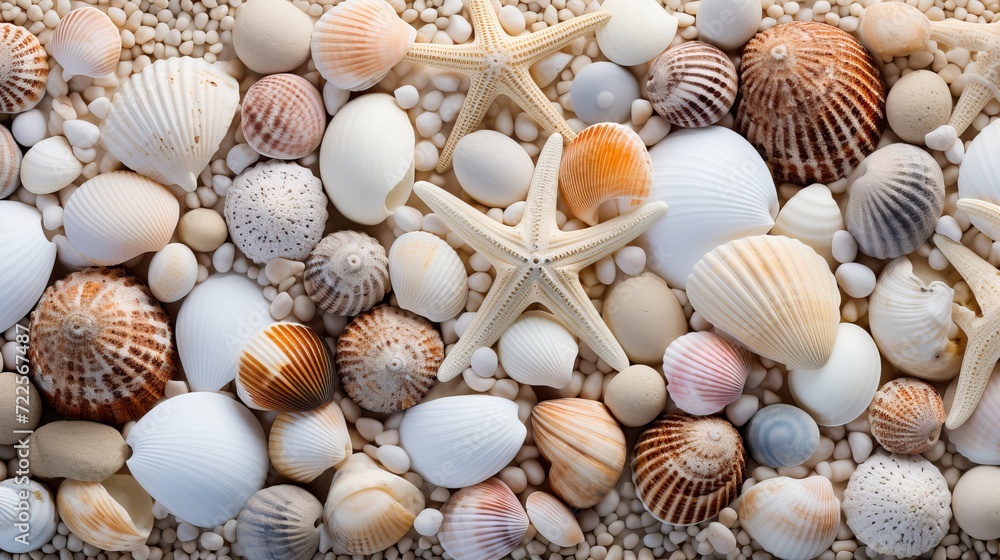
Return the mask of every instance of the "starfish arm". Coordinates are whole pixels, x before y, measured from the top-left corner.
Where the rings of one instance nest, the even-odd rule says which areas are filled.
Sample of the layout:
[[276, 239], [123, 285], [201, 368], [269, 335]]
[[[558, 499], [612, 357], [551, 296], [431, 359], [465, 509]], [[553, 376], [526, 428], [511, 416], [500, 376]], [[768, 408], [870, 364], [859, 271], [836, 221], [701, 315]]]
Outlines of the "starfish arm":
[[992, 24], [973, 23], [955, 19], [949, 19], [942, 21], [930, 21], [931, 32], [930, 39], [950, 46], [963, 48], [975, 52], [994, 50], [1000, 49], [1000, 25]]
[[509, 39], [509, 37], [502, 27], [490, 0], [467, 0], [466, 2], [470, 15], [470, 19], [475, 31], [476, 40], [488, 45], [496, 45], [505, 39]]
[[458, 143], [464, 136], [473, 132], [478, 128], [500, 90], [498, 77], [483, 73], [474, 76], [460, 111], [439, 157], [436, 171], [443, 174], [451, 168], [455, 149]]
[[449, 229], [465, 241], [476, 251], [481, 253], [492, 261], [513, 262], [523, 258], [515, 248], [521, 245], [515, 229], [497, 222], [450, 193], [428, 182], [421, 181], [414, 184], [414, 192], [442, 219]]
[[935, 245], [946, 257], [968, 284], [976, 298], [983, 316], [989, 316], [1000, 313], [1000, 272], [969, 249], [945, 236], [938, 234], [934, 236]]
[[531, 76], [527, 66], [509, 68], [503, 75], [503, 93], [509, 97], [520, 107], [538, 124], [548, 131], [562, 135], [564, 141], [568, 143], [577, 135], [541, 90]]
[[644, 232], [667, 212], [667, 203], [660, 201], [655, 201], [641, 206], [627, 213], [592, 227], [571, 232], [560, 233], [558, 241], [548, 247], [553, 260], [563, 267], [571, 267], [578, 271], [624, 246]]
[[954, 429], [962, 425], [974, 412], [1000, 356], [1000, 325], [980, 323], [969, 335], [969, 339], [965, 352], [954, 399], [946, 421], [946, 428]]
[[460, 72], [469, 75], [474, 74], [482, 68], [481, 47], [475, 43], [471, 43], [459, 45], [446, 45], [427, 43], [415, 43], [410, 48], [401, 62], [417, 63], [445, 70]]
[[968, 216], [979, 218], [985, 221], [996, 230], [1000, 232], [1000, 206], [986, 201], [968, 198], [964, 198], [959, 200], [957, 204], [958, 209], [964, 211]]
[[984, 51], [979, 54], [972, 71], [966, 73], [968, 81], [953, 111], [948, 124], [954, 128], [959, 136], [967, 129], [989, 101], [1000, 96], [1000, 87], [997, 83], [996, 70], [1000, 62], [1000, 51]]
[[554, 216], [557, 205], [557, 186], [562, 150], [562, 140], [558, 134], [553, 134], [547, 140], [538, 158], [529, 188], [526, 204], [521, 221], [518, 226], [522, 232], [522, 238], [533, 251], [543, 250], [553, 235], [558, 231]]
[[597, 11], [570, 19], [540, 31], [517, 37], [511, 40], [516, 61], [528, 66], [567, 45], [575, 39], [595, 31], [609, 21], [611, 17], [611, 13], [607, 11]]
[[952, 319], [967, 335], [972, 329], [973, 322], [976, 318], [976, 314], [971, 310], [963, 306], [953, 302]]

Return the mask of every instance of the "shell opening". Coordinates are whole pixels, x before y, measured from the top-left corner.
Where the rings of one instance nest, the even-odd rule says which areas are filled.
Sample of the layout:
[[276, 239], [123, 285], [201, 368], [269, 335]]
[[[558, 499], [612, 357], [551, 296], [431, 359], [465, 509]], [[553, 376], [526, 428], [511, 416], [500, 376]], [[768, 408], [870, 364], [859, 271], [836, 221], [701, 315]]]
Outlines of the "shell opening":
[[93, 318], [80, 313], [73, 313], [64, 320], [63, 325], [63, 332], [64, 336], [73, 342], [78, 344], [92, 339], [95, 335], [97, 329]]
[[386, 369], [391, 372], [398, 372], [404, 369], [406, 365], [406, 360], [401, 357], [397, 356], [391, 356], [386, 366]]
[[356, 271], [360, 269], [363, 263], [363, 260], [361, 256], [355, 253], [351, 253], [346, 259], [349, 270]]

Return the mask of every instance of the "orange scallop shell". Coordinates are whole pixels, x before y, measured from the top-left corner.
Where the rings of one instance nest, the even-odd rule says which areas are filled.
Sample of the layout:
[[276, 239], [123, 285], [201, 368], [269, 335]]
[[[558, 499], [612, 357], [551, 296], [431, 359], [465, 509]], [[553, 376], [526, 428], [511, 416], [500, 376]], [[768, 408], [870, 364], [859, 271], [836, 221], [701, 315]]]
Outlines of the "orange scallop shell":
[[241, 110], [242, 130], [248, 144], [257, 152], [266, 157], [289, 160], [304, 157], [318, 148], [322, 140], [326, 122], [326, 114], [321, 94], [314, 86], [302, 77], [292, 74], [268, 75], [254, 83], [245, 94]]
[[5, 70], [0, 80], [0, 113], [19, 113], [30, 109], [39, 103], [44, 95], [49, 71], [46, 52], [36, 37], [22, 26], [0, 22], [0, 66]]
[[942, 399], [937, 390], [928, 383], [912, 378], [897, 378], [883, 385], [876, 393], [869, 409], [869, 418], [872, 434], [881, 446], [893, 453], [914, 454], [923, 453], [937, 442], [946, 417]]
[[333, 361], [324, 341], [309, 327], [297, 323], [281, 322], [266, 327], [248, 340], [240, 356], [237, 377], [237, 390], [242, 400], [251, 408], [282, 412], [300, 412], [314, 409], [332, 400], [335, 386]]

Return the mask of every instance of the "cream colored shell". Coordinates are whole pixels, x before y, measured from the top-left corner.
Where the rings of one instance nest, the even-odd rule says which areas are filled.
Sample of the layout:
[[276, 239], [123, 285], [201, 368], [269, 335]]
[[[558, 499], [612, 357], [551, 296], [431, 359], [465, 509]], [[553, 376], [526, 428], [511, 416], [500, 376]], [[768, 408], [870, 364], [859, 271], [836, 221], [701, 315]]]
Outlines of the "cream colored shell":
[[536, 491], [529, 495], [525, 504], [528, 517], [532, 525], [540, 534], [551, 542], [562, 547], [576, 546], [584, 541], [584, 535], [577, 520], [571, 510], [553, 495], [542, 491]]
[[57, 503], [61, 519], [75, 535], [85, 542], [107, 551], [133, 551], [144, 546], [153, 526], [153, 500], [131, 475], [113, 475], [102, 482], [82, 482], [74, 480], [66, 480], [60, 485], [57, 496]]
[[82, 172], [83, 164], [78, 160], [66, 138], [62, 136], [53, 136], [35, 143], [25, 154], [21, 161], [20, 174], [20, 181], [26, 190], [34, 194], [47, 194], [57, 192], [72, 183]]
[[0, 23], [0, 64], [5, 70], [0, 82], [0, 113], [20, 113], [35, 107], [42, 99], [45, 93], [49, 70], [46, 52], [36, 37], [23, 26], [10, 23]]
[[829, 480], [820, 476], [812, 476], [801, 480], [785, 477], [771, 478], [758, 483], [752, 487], [740, 498], [738, 510], [741, 525], [767, 552], [785, 560], [811, 560], [828, 549], [836, 539], [840, 521], [840, 503]]
[[328, 469], [341, 463], [351, 455], [353, 450], [347, 424], [339, 405], [335, 402], [330, 402], [315, 409], [303, 412], [282, 413], [277, 416], [272, 425], [268, 439], [268, 451], [271, 462], [277, 472], [295, 482], [309, 483]]
[[121, 34], [112, 20], [102, 11], [96, 8], [87, 6], [73, 10], [62, 18], [52, 34], [47, 45], [48, 50], [63, 69], [63, 79], [78, 75], [97, 78], [106, 76], [114, 72], [118, 64], [122, 48]]
[[833, 267], [836, 263], [832, 254], [833, 237], [836, 232], [845, 229], [844, 220], [840, 209], [829, 188], [819, 183], [800, 190], [785, 203], [779, 212], [774, 225], [769, 234], [780, 235], [801, 241], [822, 256]]
[[405, 233], [396, 239], [390, 248], [388, 256], [390, 278], [399, 307], [422, 316], [433, 322], [441, 322], [455, 317], [464, 309], [468, 292], [468, 279], [463, 262], [454, 249], [438, 236], [427, 232], [419, 231]]

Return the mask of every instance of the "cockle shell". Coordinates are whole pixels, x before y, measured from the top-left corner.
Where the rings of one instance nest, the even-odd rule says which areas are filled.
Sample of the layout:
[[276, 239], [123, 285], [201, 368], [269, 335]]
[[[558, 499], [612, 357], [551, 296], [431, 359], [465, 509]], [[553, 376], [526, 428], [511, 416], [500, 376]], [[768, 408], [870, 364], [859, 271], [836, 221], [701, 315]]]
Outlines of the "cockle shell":
[[559, 168], [559, 192], [573, 214], [587, 224], [592, 226], [598, 224], [598, 209], [606, 202], [615, 201], [618, 213], [622, 214], [643, 202], [649, 194], [653, 181], [652, 161], [642, 139], [629, 127], [616, 123], [599, 123], [586, 128], [577, 135], [565, 150]]
[[455, 317], [464, 309], [468, 292], [468, 279], [463, 262], [454, 249], [438, 236], [427, 232], [417, 231], [403, 234], [393, 242], [388, 255], [390, 277], [395, 295], [400, 307], [413, 312], [435, 322], [441, 322]]
[[263, 77], [252, 85], [246, 93], [241, 106], [241, 127], [248, 144], [257, 152], [266, 157], [289, 160], [301, 158], [311, 153], [319, 147], [326, 124], [326, 114], [321, 94], [311, 83], [296, 74], [277, 74]]
[[795, 21], [771, 27], [755, 35], [745, 47], [740, 70], [741, 100], [737, 115], [738, 131], [763, 152], [777, 180], [801, 184], [828, 183], [848, 175], [869, 154], [874, 151], [885, 126], [885, 86], [871, 56], [855, 38], [834, 26], [812, 22]]
[[141, 175], [126, 171], [117, 171], [99, 175], [87, 181], [69, 197], [64, 213], [64, 226], [70, 245], [86, 259], [98, 265], [117, 265], [147, 252], [159, 251], [169, 243], [178, 222], [179, 206], [177, 199], [166, 187]]
[[927, 16], [919, 10], [903, 2], [884, 2], [868, 6], [863, 13], [858, 31], [864, 44], [875, 53], [888, 58], [907, 56], [924, 49], [930, 37], [931, 27]]
[[927, 450], [938, 440], [945, 418], [945, 412], [941, 396], [933, 386], [913, 378], [897, 378], [883, 385], [876, 393], [869, 411], [869, 422], [872, 434], [878, 443], [891, 452], [907, 454], [919, 454]]
[[121, 268], [91, 268], [68, 275], [46, 290], [31, 318], [32, 343], [28, 349], [33, 371], [33, 381], [51, 409], [63, 416], [119, 424], [142, 417], [164, 394], [165, 385], [177, 369], [178, 360], [171, 338], [170, 318], [141, 281], [130, 273]]
[[317, 553], [320, 541], [320, 531], [315, 524], [323, 517], [323, 507], [313, 495], [299, 487], [288, 485], [278, 485], [262, 489], [250, 497], [237, 518], [236, 528], [237, 540], [240, 544], [243, 557], [247, 560], [271, 560], [278, 558], [289, 560], [309, 560]]
[[[1000, 366], [995, 366], [978, 405], [970, 418], [958, 428], [947, 429], [948, 441], [954, 444], [960, 454], [976, 463], [988, 465], [1000, 465], [1000, 431], [996, 430], [1000, 423]], [[945, 397], [946, 410], [949, 409], [954, 396], [957, 379], [948, 388]]]
[[[995, 157], [1000, 147], [1000, 126], [992, 123], [978, 133], [970, 144], [959, 169], [958, 186], [958, 195], [960, 199], [967, 198], [982, 200], [996, 204], [1000, 203], [1000, 161]], [[972, 215], [969, 220], [978, 229], [994, 239], [1000, 238], [1000, 230], [995, 229], [988, 221]]]
[[757, 411], [747, 424], [745, 439], [750, 453], [754, 460], [763, 465], [774, 468], [799, 466], [804, 463], [815, 453], [820, 441], [819, 425], [805, 411], [790, 405], [780, 403], [767, 406]]
[[337, 341], [336, 364], [344, 391], [362, 408], [379, 413], [393, 413], [410, 408], [420, 402], [435, 383], [437, 371], [444, 357], [444, 344], [440, 335], [430, 322], [416, 314], [390, 306], [380, 306], [357, 317], [346, 327]]
[[118, 64], [122, 48], [121, 32], [107, 14], [93, 7], [87, 6], [70, 11], [59, 21], [46, 46], [48, 50], [62, 68], [64, 79], [79, 75], [95, 78], [103, 77], [114, 72]]
[[0, 58], [0, 63], [4, 69], [0, 82], [0, 113], [18, 113], [29, 110], [39, 103], [44, 95], [49, 71], [46, 52], [36, 37], [23, 26], [9, 23], [0, 23], [0, 43], [3, 54]]
[[20, 168], [22, 160], [22, 154], [20, 149], [8, 128], [0, 125], [0, 199], [3, 199], [11, 195], [20, 185]]
[[461, 489], [452, 496], [442, 509], [443, 521], [437, 535], [444, 550], [455, 560], [492, 560], [504, 558], [520, 544], [528, 529], [529, 519], [517, 497], [505, 483], [495, 477], [472, 486]]
[[47, 194], [57, 192], [72, 183], [82, 172], [83, 164], [78, 160], [66, 138], [62, 136], [52, 136], [36, 143], [25, 153], [21, 162], [20, 173], [20, 182], [28, 192], [35, 194]]
[[61, 519], [75, 535], [85, 542], [108, 551], [132, 551], [144, 546], [153, 526], [153, 500], [131, 475], [113, 475], [102, 482], [84, 482], [66, 479], [60, 486], [57, 495], [57, 505]]
[[534, 440], [540, 452], [551, 464], [548, 479], [553, 492], [573, 507], [586, 508], [595, 505], [614, 487], [625, 465], [626, 451], [624, 434], [606, 406], [601, 402], [577, 398], [566, 398], [541, 402], [533, 407], [531, 414]]
[[839, 319], [840, 294], [835, 278], [824, 259], [803, 243], [781, 236], [753, 236], [730, 242], [715, 249], [698, 262], [687, 282], [687, 295], [693, 307], [715, 326], [723, 330], [751, 351], [769, 359], [783, 363], [792, 368], [819, 368], [828, 360], [833, 350]]
[[216, 66], [200, 58], [174, 57], [156, 61], [128, 79], [113, 97], [108, 115], [102, 126], [102, 141], [109, 152], [129, 168], [166, 185], [179, 184], [185, 191], [193, 192], [198, 185], [198, 177], [218, 149], [229, 128], [239, 102], [239, 87], [237, 81]]
[[33, 207], [16, 201], [0, 201], [0, 261], [18, 265], [0, 267], [0, 301], [4, 302], [0, 307], [0, 331], [5, 331], [22, 319], [34, 306], [45, 290], [56, 259], [56, 245], [46, 238], [42, 225], [40, 212]]
[[774, 226], [769, 233], [773, 235], [780, 235], [801, 241], [826, 259], [827, 263], [832, 266], [836, 263], [832, 254], [833, 237], [836, 232], [845, 229], [844, 220], [840, 209], [829, 188], [819, 183], [802, 189], [789, 199], [778, 213]]
[[823, 476], [813, 476], [803, 479], [795, 479], [782, 476], [765, 480], [756, 484], [741, 497], [737, 511], [743, 528], [769, 553], [784, 560], [811, 560], [827, 550], [835, 542], [840, 522], [840, 502], [835, 495], [831, 482]]
[[247, 341], [240, 356], [236, 380], [237, 392], [243, 402], [253, 409], [283, 412], [299, 412], [314, 409], [332, 400], [335, 387], [333, 360], [324, 341], [308, 326], [287, 322], [280, 322], [262, 329]]
[[365, 233], [351, 230], [345, 230], [329, 234], [313, 249], [305, 263], [303, 281], [306, 292], [313, 301], [326, 312], [337, 315], [354, 316], [370, 309], [383, 299], [386, 293], [391, 289], [387, 256], [384, 248], [376, 239]]
[[267, 444], [260, 423], [247, 408], [235, 400], [218, 393], [192, 392], [170, 398], [154, 408], [137, 422], [125, 439], [133, 453], [126, 463], [132, 475], [155, 500], [180, 519], [199, 527], [213, 527], [235, 517], [249, 498], [263, 487], [268, 468]]
[[545, 311], [536, 310], [523, 313], [501, 336], [498, 347], [499, 362], [510, 377], [518, 382], [534, 386], [547, 386], [560, 389], [571, 381], [579, 350], [576, 338], [557, 317]]
[[667, 348], [663, 358], [663, 370], [671, 398], [678, 408], [695, 415], [708, 415], [717, 413], [741, 396], [751, 365], [751, 354], [746, 349], [726, 338], [710, 332], [691, 332], [673, 341]]
[[633, 480], [637, 494], [647, 511], [660, 521], [674, 525], [693, 525], [714, 517], [736, 497], [744, 481], [746, 456], [741, 438], [736, 429], [724, 419], [712, 416], [700, 417], [692, 416], [680, 411], [672, 411], [664, 414], [639, 436], [632, 461]]
[[328, 469], [341, 463], [352, 454], [352, 445], [346, 421], [337, 402], [330, 402], [313, 410], [279, 414], [273, 422], [268, 439], [268, 450], [272, 465], [283, 476], [297, 482], [309, 483]]
[[716, 47], [700, 41], [688, 41], [670, 49], [658, 57], [649, 68], [646, 90], [654, 109], [670, 123], [687, 128], [697, 128], [715, 124], [728, 114], [735, 102], [738, 86], [738, 76], [735, 66], [726, 54]]
[[531, 524], [540, 534], [551, 542], [562, 547], [570, 547], [582, 543], [584, 539], [583, 531], [571, 510], [553, 495], [542, 491], [535, 491], [528, 496], [525, 506]]
[[[56, 501], [48, 487], [37, 481], [24, 476], [9, 478], [0, 482], [0, 541], [5, 552], [15, 554], [26, 553], [39, 550], [52, 539], [56, 532], [58, 524]], [[17, 509], [22, 502], [20, 495], [21, 491], [27, 494], [26, 511]], [[21, 517], [27, 515], [27, 523], [21, 522]]]

